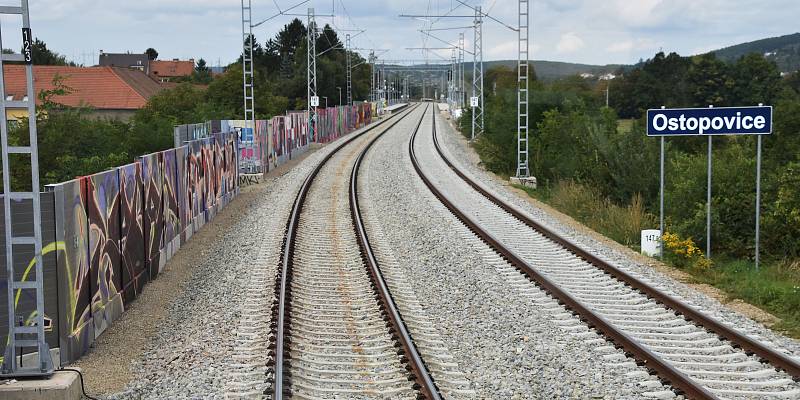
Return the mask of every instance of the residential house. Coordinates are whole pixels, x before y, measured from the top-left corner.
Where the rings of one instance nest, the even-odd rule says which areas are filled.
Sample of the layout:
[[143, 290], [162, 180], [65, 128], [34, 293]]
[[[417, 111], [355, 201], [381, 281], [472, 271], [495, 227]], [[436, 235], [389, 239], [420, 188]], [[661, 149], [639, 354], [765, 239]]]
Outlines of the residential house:
[[150, 75], [155, 79], [161, 82], [169, 82], [175, 78], [189, 76], [194, 72], [195, 64], [194, 59], [183, 61], [176, 59], [170, 61], [154, 60], [150, 61]]
[[150, 61], [147, 54], [115, 53], [104, 53], [101, 49], [98, 66], [117, 67], [126, 68], [139, 70], [149, 75], [150, 73]]
[[[99, 118], [115, 118], [127, 120], [139, 109], [145, 106], [148, 99], [163, 89], [160, 84], [141, 71], [127, 68], [105, 67], [34, 66], [34, 87], [37, 94], [44, 90], [51, 90], [55, 89], [54, 77], [62, 77], [62, 84], [70, 88], [72, 93], [61, 96], [54, 96], [53, 101], [68, 107], [90, 107], [89, 115]], [[5, 79], [7, 100], [23, 100], [26, 83], [24, 65], [5, 65]], [[27, 109], [7, 109], [7, 120], [12, 124], [20, 119], [28, 117]], [[41, 100], [37, 97], [37, 107], [41, 106]]]

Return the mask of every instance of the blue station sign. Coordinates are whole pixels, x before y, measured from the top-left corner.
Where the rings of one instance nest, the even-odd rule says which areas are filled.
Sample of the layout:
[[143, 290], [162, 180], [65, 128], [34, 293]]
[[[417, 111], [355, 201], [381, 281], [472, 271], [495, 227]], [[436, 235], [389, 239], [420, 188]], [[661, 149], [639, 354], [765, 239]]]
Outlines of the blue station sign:
[[647, 111], [647, 136], [653, 136], [732, 135], [767, 135], [772, 133], [772, 122], [773, 110], [771, 106], [757, 106], [755, 107], [687, 108], [681, 109], [651, 109]]

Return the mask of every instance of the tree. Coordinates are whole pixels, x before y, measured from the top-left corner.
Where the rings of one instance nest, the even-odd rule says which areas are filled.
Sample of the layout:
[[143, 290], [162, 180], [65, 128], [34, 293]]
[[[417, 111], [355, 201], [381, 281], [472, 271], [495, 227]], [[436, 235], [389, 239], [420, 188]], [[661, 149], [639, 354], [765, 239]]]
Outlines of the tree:
[[210, 83], [212, 78], [211, 76], [211, 72], [206, 62], [202, 57], [197, 62], [195, 69], [193, 73], [193, 81], [199, 83], [206, 84]]
[[159, 54], [153, 47], [149, 48], [145, 51], [146, 55], [147, 53], [148, 59], [152, 61], [157, 59]]
[[75, 63], [66, 61], [66, 57], [48, 49], [46, 43], [36, 38], [32, 46], [32, 60], [34, 65], [52, 65], [63, 66], [67, 65], [72, 66], [76, 66]]
[[323, 57], [333, 58], [336, 55], [332, 54], [335, 50], [330, 50], [335, 48], [344, 49], [344, 47], [337, 34], [330, 25], [326, 24], [316, 42], [316, 49], [318, 54], [326, 52]]

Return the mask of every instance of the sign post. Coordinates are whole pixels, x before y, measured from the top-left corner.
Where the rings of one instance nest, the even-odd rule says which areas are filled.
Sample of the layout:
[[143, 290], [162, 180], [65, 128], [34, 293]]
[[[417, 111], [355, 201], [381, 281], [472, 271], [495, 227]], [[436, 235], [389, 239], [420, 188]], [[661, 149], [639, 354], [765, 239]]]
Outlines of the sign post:
[[[757, 140], [755, 242], [755, 267], [759, 269], [760, 214], [761, 136], [772, 134], [773, 107], [760, 104], [756, 107], [720, 107], [673, 109], [667, 109], [663, 106], [659, 109], [651, 109], [647, 111], [647, 135], [661, 137], [660, 174], [660, 229], [663, 236], [664, 228], [664, 142], [666, 136], [708, 136], [707, 192], [707, 216], [706, 257], [711, 259], [711, 214], [712, 135], [757, 135]], [[661, 252], [663, 257], [663, 240]]]

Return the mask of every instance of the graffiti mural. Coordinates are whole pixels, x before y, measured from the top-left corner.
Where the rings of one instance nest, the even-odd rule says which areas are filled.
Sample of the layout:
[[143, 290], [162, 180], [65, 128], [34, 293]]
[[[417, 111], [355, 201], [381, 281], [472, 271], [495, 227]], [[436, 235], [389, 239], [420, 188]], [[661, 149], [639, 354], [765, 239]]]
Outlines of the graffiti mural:
[[88, 219], [89, 237], [90, 287], [92, 298], [92, 314], [95, 327], [95, 337], [100, 334], [123, 312], [123, 305], [120, 291], [122, 287], [120, 251], [119, 206], [120, 190], [119, 179], [117, 171], [112, 170], [85, 178], [87, 186], [87, 195], [86, 210]]
[[191, 206], [189, 170], [189, 145], [179, 147], [175, 149], [175, 155], [177, 167], [177, 183], [178, 205], [180, 225], [180, 241], [181, 245], [187, 241], [192, 236], [191, 221]]
[[47, 187], [54, 194], [55, 208], [56, 242], [61, 244], [56, 259], [57, 264], [59, 325], [60, 336], [59, 345], [62, 359], [75, 359], [88, 350], [95, 337], [91, 309], [92, 294], [90, 284], [89, 241], [88, 217], [86, 212], [87, 196], [87, 178], [81, 178]]
[[203, 176], [203, 170], [204, 166], [202, 158], [203, 156], [201, 141], [194, 141], [189, 144], [188, 165], [188, 172], [189, 186], [188, 191], [190, 196], [189, 201], [191, 205], [191, 218], [193, 222], [193, 231], [199, 230], [205, 222], [205, 182]]
[[181, 229], [178, 190], [178, 180], [177, 161], [175, 149], [162, 152], [163, 180], [162, 196], [163, 206], [164, 230], [162, 235], [160, 248], [162, 252], [160, 257], [166, 261], [171, 258], [180, 247], [180, 235]]
[[141, 164], [135, 163], [118, 168], [120, 187], [120, 248], [122, 283], [123, 301], [127, 304], [138, 296], [150, 276], [146, 272], [143, 211], [144, 203]]
[[164, 215], [162, 195], [163, 181], [163, 160], [161, 152], [140, 157], [142, 169], [144, 200], [144, 213], [143, 217], [144, 225], [146, 264], [151, 280], [157, 276], [163, 265], [160, 255], [164, 222]]
[[204, 209], [207, 221], [213, 218], [215, 214], [215, 202], [216, 196], [215, 179], [215, 161], [214, 157], [215, 153], [214, 148], [214, 138], [210, 138], [201, 140], [202, 162], [202, 168], [204, 200]]

